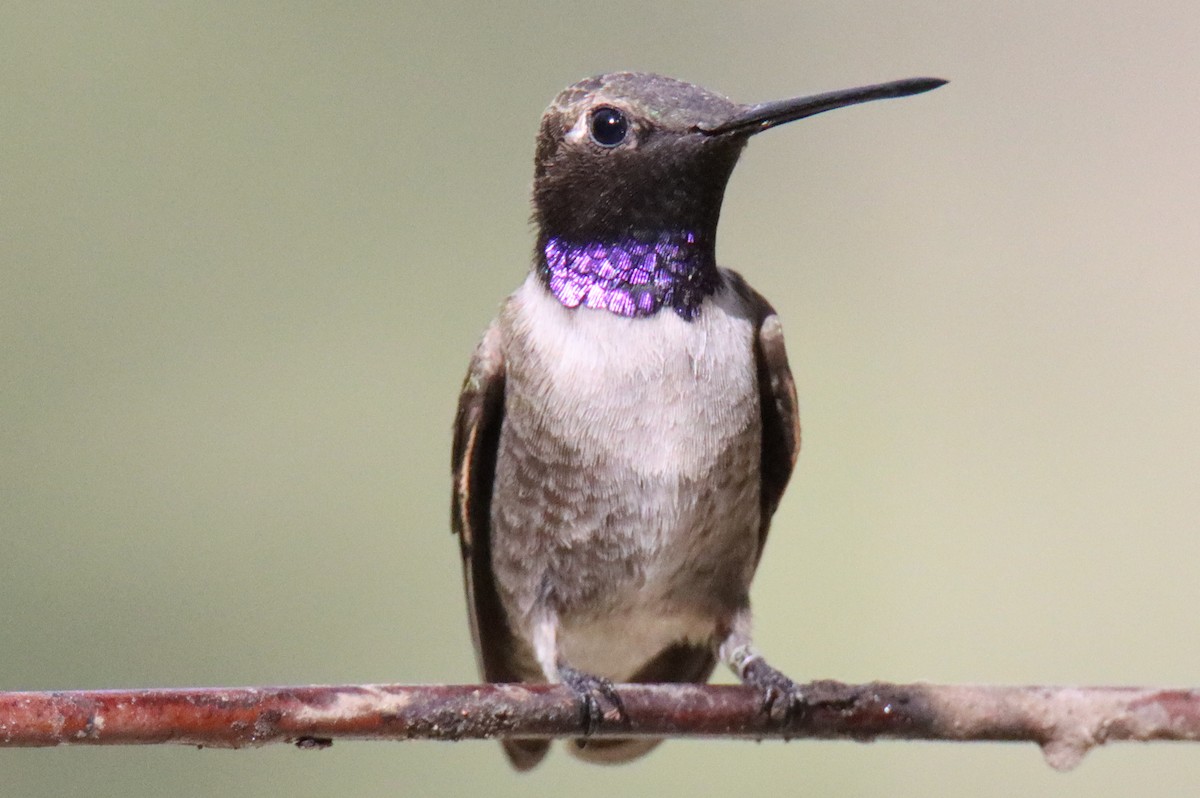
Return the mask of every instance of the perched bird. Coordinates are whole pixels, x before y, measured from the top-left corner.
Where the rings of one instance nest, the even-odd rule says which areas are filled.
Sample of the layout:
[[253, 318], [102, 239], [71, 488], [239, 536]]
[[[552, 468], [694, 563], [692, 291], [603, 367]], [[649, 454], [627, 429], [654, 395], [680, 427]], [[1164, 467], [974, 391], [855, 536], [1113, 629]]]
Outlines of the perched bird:
[[[533, 267], [525, 282], [506, 300], [473, 355], [458, 406], [453, 447], [453, 526], [460, 539], [471, 628], [481, 675], [489, 682], [562, 682], [580, 697], [585, 738], [568, 746], [583, 759], [623, 762], [649, 751], [658, 740], [585, 740], [609, 704], [621, 710], [612, 682], [705, 682], [720, 659], [745, 683], [762, 690], [768, 711], [800, 701], [797, 685], [767, 663], [752, 645], [749, 586], [801, 443], [796, 398], [779, 320], [771, 306], [736, 273], [715, 264], [715, 234], [727, 181], [748, 138], [762, 130], [846, 105], [928, 91], [946, 81], [919, 78], [758, 105], [740, 105], [704, 88], [657, 75], [623, 72], [589, 78], [564, 90], [544, 113], [537, 139], [533, 201], [537, 238]], [[534, 766], [547, 752], [546, 740], [505, 740], [504, 749], [518, 770]]]

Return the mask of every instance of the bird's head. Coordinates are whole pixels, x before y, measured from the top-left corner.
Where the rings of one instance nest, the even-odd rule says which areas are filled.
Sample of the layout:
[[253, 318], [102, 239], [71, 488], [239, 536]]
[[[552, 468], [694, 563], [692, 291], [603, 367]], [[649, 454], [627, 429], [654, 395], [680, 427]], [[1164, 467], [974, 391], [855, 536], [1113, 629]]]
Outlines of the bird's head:
[[741, 105], [699, 86], [653, 74], [620, 72], [589, 78], [564, 89], [544, 113], [537, 141], [533, 197], [534, 219], [543, 233], [578, 240], [659, 233], [663, 229], [692, 231], [706, 238], [713, 236], [727, 180], [749, 137], [768, 128], [848, 105], [928, 91], [946, 82], [938, 79], [919, 78], [755, 105]]
[[716, 292], [720, 280], [715, 261], [715, 234], [726, 184], [748, 137], [769, 128], [846, 105], [928, 91], [945, 81], [921, 78], [757, 105], [742, 105], [698, 86], [652, 74], [621, 72], [586, 79], [564, 90], [544, 113], [537, 142], [533, 202], [538, 238], [535, 266], [547, 289], [566, 307], [584, 306], [626, 316], [649, 316], [668, 306], [685, 319], [694, 318], [704, 298]]

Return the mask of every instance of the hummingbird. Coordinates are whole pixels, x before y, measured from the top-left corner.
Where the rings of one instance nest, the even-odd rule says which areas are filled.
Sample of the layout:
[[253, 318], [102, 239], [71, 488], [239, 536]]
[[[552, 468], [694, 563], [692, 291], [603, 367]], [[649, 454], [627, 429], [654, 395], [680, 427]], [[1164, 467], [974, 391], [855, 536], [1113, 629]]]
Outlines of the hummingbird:
[[[804, 699], [799, 686], [765, 660], [753, 643], [749, 587], [801, 445], [797, 400], [779, 319], [771, 305], [736, 272], [716, 265], [715, 238], [725, 187], [749, 137], [779, 125], [849, 105], [927, 92], [947, 81], [917, 78], [746, 106], [701, 87], [655, 74], [618, 72], [588, 78], [563, 90], [544, 113], [537, 136], [532, 201], [537, 237], [532, 267], [525, 281], [505, 300], [472, 356], [457, 408], [452, 453], [452, 525], [460, 543], [470, 626], [480, 674], [487, 682], [563, 683], [576, 693], [581, 709], [581, 735], [567, 749], [589, 762], [624, 762], [646, 753], [661, 739], [588, 740], [586, 735], [622, 710], [614, 682], [706, 682], [719, 660], [762, 695], [764, 711], [783, 718]], [[547, 739], [508, 739], [501, 742], [515, 769], [536, 766], [550, 747]]]

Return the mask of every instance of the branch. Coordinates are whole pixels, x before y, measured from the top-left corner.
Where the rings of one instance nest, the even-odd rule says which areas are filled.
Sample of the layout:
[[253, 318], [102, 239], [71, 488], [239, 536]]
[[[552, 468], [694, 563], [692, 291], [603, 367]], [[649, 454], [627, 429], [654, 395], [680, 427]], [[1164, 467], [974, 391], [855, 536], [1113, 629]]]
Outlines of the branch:
[[[179, 743], [198, 746], [237, 748], [285, 742], [308, 748], [327, 747], [334, 739], [449, 740], [514, 737], [551, 738], [580, 736], [580, 710], [573, 692], [560, 685], [407, 686], [392, 685], [28, 692], [0, 693], [0, 747]], [[1124, 688], [899, 685], [883, 683], [856, 685], [821, 680], [803, 686], [806, 702], [784, 728], [762, 711], [761, 695], [746, 687], [714, 685], [621, 685], [618, 690], [627, 715], [623, 721], [610, 715], [594, 736], [598, 738], [636, 737], [786, 739], [910, 739], [956, 741], [1027, 741], [1039, 744], [1051, 766], [1064, 770], [1076, 766], [1091, 747], [1113, 741], [1200, 740], [1200, 691]]]

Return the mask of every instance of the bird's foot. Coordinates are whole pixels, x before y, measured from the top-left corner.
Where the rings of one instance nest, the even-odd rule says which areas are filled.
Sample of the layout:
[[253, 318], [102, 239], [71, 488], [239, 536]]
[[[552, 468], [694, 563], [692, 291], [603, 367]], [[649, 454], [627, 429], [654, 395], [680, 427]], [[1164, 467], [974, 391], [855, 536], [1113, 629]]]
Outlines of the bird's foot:
[[595, 733], [603, 721], [614, 721], [622, 725], [628, 725], [628, 718], [622, 701], [610, 680], [560, 664], [558, 668], [558, 675], [562, 683], [569, 687], [576, 695], [580, 705], [582, 734], [585, 738]]
[[803, 713], [806, 703], [806, 696], [795, 682], [773, 667], [759, 656], [746, 663], [741, 673], [743, 683], [759, 690], [762, 696], [762, 711], [773, 721], [778, 723], [786, 728]]

